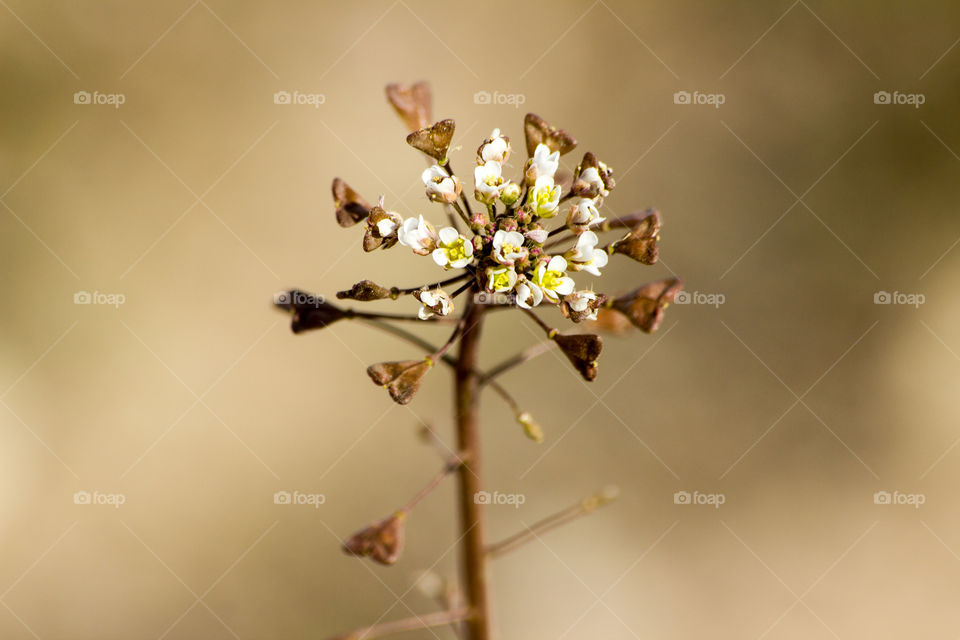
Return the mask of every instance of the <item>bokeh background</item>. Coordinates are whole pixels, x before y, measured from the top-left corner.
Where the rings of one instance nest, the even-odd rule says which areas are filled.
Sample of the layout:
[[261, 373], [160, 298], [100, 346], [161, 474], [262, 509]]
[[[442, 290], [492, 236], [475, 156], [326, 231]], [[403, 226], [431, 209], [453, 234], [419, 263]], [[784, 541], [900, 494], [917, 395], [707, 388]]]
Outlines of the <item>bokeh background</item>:
[[[414, 584], [418, 570], [455, 574], [453, 483], [432, 494], [409, 521], [407, 552], [392, 569], [343, 556], [338, 541], [407, 500], [438, 467], [439, 456], [416, 436], [421, 423], [450, 439], [450, 381], [435, 372], [410, 407], [398, 407], [363, 374], [367, 364], [415, 355], [409, 346], [349, 323], [296, 338], [271, 304], [274, 291], [293, 286], [328, 295], [362, 278], [404, 287], [437, 278], [433, 263], [402, 250], [363, 255], [359, 231], [336, 226], [328, 187], [334, 175], [403, 214], [441, 215], [424, 198], [418, 176], [424, 165], [383, 98], [386, 82], [431, 81], [436, 116], [457, 119], [455, 167], [468, 167], [479, 140], [500, 126], [522, 155], [522, 116], [529, 110], [570, 131], [617, 171], [608, 213], [657, 206], [665, 221], [660, 264], [650, 267], [615, 259], [596, 287], [611, 292], [677, 273], [690, 290], [724, 303], [673, 305], [659, 334], [609, 338], [597, 382], [588, 386], [553, 354], [503, 378], [548, 431], [540, 447], [526, 440], [495, 396], [484, 404], [484, 437], [490, 490], [524, 495], [524, 505], [490, 507], [490, 536], [500, 539], [611, 482], [622, 489], [617, 503], [494, 563], [496, 616], [504, 638], [935, 638], [960, 636], [960, 532], [957, 386], [960, 363], [959, 249], [960, 143], [960, 6], [947, 2], [485, 2], [228, 2], [221, 0], [45, 2], [2, 0], [0, 4], [0, 309], [0, 541], [0, 635], [4, 638], [322, 638], [353, 627], [436, 608]], [[504, 312], [488, 324], [484, 362], [490, 364], [541, 338], [524, 318]], [[324, 495], [321, 507], [273, 504], [281, 490]], [[674, 503], [677, 491], [723, 494], [722, 507]], [[321, 106], [274, 104], [277, 91], [323, 95]], [[74, 103], [77, 91], [123, 94], [123, 105]], [[723, 95], [721, 106], [674, 103], [678, 91]], [[123, 295], [123, 305], [73, 303], [80, 291]], [[122, 506], [74, 504], [81, 491], [123, 497]], [[923, 105], [874, 103], [877, 91], [923, 96]], [[923, 296], [921, 305], [874, 303], [878, 291]], [[883, 490], [923, 505], [875, 503]], [[481, 91], [505, 97], [486, 105], [474, 98]], [[443, 628], [408, 637], [454, 637]]]

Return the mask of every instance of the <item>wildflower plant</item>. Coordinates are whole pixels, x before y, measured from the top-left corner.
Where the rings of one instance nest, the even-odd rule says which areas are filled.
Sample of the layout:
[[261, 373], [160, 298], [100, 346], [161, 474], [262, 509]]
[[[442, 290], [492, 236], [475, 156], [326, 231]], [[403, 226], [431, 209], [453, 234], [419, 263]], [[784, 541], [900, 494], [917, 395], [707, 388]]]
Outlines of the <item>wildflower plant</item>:
[[[431, 123], [431, 92], [426, 84], [387, 86], [387, 98], [408, 129], [407, 143], [424, 154], [430, 164], [421, 174], [425, 198], [443, 210], [442, 216], [423, 214], [405, 219], [390, 209], [382, 196], [373, 205], [338, 177], [332, 183], [336, 220], [344, 228], [360, 226], [363, 251], [391, 250], [431, 259], [438, 269], [437, 282], [411, 287], [383, 286], [366, 279], [336, 294], [338, 299], [365, 302], [387, 299], [408, 301], [409, 313], [372, 313], [344, 307], [298, 290], [278, 294], [277, 305], [291, 313], [293, 332], [322, 328], [344, 319], [361, 320], [411, 343], [427, 354], [419, 359], [379, 362], [368, 367], [367, 375], [399, 404], [411, 403], [426, 376], [439, 364], [452, 368], [455, 381], [456, 447], [445, 448], [445, 465], [426, 487], [403, 507], [349, 537], [342, 546], [347, 553], [391, 565], [401, 556], [405, 522], [413, 508], [449, 475], [458, 474], [462, 557], [462, 590], [437, 586], [439, 578], [424, 581], [444, 606], [442, 610], [356, 630], [341, 638], [371, 638], [408, 630], [443, 625], [456, 625], [469, 640], [493, 638], [487, 570], [488, 561], [559, 525], [602, 506], [613, 498], [612, 490], [604, 490], [504, 541], [490, 544], [485, 536], [478, 403], [481, 390], [488, 387], [508, 403], [527, 438], [541, 442], [545, 432], [496, 378], [556, 345], [585, 380], [595, 380], [604, 340], [596, 331], [625, 332], [631, 325], [649, 334], [659, 328], [664, 312], [683, 285], [675, 278], [649, 283], [617, 296], [598, 292], [591, 286], [618, 254], [647, 265], [657, 262], [661, 223], [658, 211], [648, 210], [608, 219], [602, 213], [603, 204], [616, 187], [612, 168], [587, 151], [571, 174], [562, 169], [560, 159], [578, 145], [571, 135], [531, 113], [524, 118], [525, 159], [520, 176], [506, 176], [506, 161], [517, 153], [509, 138], [496, 128], [478, 146], [472, 178], [455, 174], [448, 156], [456, 128], [452, 119]], [[478, 369], [478, 352], [485, 313], [512, 309], [529, 317], [548, 338], [486, 371]], [[439, 348], [399, 325], [405, 321], [452, 325], [452, 333]], [[538, 311], [554, 306], [574, 330], [564, 333], [541, 318]]]

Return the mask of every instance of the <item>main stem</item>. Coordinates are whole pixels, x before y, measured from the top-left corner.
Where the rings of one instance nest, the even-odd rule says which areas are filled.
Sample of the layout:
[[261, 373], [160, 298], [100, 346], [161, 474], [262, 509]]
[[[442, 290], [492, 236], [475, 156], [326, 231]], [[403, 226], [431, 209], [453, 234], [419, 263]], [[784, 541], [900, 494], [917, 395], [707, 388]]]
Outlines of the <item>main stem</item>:
[[466, 599], [472, 613], [466, 622], [468, 640], [489, 640], [493, 637], [488, 596], [487, 567], [483, 505], [478, 503], [476, 496], [483, 488], [480, 442], [479, 399], [479, 382], [476, 373], [484, 305], [474, 303], [470, 297], [465, 312], [465, 325], [455, 372], [456, 386], [456, 413], [458, 450], [462, 452], [464, 462], [459, 469], [459, 494], [462, 546], [462, 568], [466, 590]]

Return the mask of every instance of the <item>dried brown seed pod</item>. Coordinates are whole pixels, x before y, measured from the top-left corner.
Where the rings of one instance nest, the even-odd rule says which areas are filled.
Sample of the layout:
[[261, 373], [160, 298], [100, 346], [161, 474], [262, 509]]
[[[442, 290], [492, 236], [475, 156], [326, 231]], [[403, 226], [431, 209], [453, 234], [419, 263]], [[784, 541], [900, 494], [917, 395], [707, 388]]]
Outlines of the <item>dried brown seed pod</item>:
[[663, 318], [664, 311], [683, 287], [682, 281], [678, 278], [670, 278], [646, 284], [624, 295], [615, 297], [609, 304], [612, 308], [626, 316], [636, 327], [647, 333], [651, 333], [657, 330]]
[[332, 192], [335, 205], [337, 222], [342, 227], [350, 227], [366, 218], [369, 214], [371, 207], [368, 202], [340, 178], [335, 177], [332, 184]]
[[337, 306], [327, 302], [323, 296], [318, 296], [297, 290], [277, 293], [273, 299], [276, 306], [292, 313], [291, 328], [294, 333], [298, 333], [309, 330], [323, 328], [347, 316], [346, 312]]
[[405, 85], [394, 83], [386, 85], [386, 94], [389, 102], [411, 132], [428, 126], [432, 120], [431, 113], [432, 96], [429, 84], [425, 82], [419, 82], [412, 85]]
[[363, 280], [353, 285], [352, 289], [336, 292], [337, 299], [351, 299], [365, 302], [383, 299], [391, 296], [391, 290], [381, 286], [369, 280]]
[[419, 389], [423, 378], [432, 367], [433, 363], [430, 359], [380, 363], [369, 366], [367, 372], [370, 377], [377, 385], [385, 387], [393, 400], [399, 404], [408, 404]]
[[446, 159], [447, 154], [455, 129], [455, 121], [451, 119], [446, 119], [435, 123], [431, 126], [422, 128], [409, 134], [406, 139], [408, 144], [443, 164]]
[[542, 117], [529, 112], [524, 118], [524, 128], [528, 155], [532, 157], [538, 144], [545, 144], [551, 152], [558, 151], [563, 155], [575, 148], [577, 141], [568, 133], [550, 125]]
[[611, 245], [612, 252], [623, 254], [645, 264], [652, 265], [658, 261], [658, 243], [660, 238], [661, 224], [659, 211], [653, 210], [640, 220], [623, 239], [615, 242]]
[[400, 511], [395, 514], [371, 525], [354, 534], [343, 543], [343, 550], [348, 554], [359, 557], [369, 557], [380, 564], [391, 565], [397, 561], [403, 548], [404, 538], [404, 525], [407, 513]]
[[570, 335], [556, 334], [553, 339], [574, 366], [586, 380], [593, 381], [596, 377], [598, 372], [597, 361], [601, 353], [603, 344], [600, 336], [592, 334], [576, 334]]

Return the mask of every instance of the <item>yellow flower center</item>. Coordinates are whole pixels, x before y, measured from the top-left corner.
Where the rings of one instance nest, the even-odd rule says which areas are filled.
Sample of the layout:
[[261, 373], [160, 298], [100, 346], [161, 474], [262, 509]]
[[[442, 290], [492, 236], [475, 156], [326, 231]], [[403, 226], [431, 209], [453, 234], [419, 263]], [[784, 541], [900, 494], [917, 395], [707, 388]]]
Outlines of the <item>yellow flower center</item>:
[[546, 270], [543, 275], [540, 283], [542, 287], [550, 290], [554, 290], [560, 285], [560, 281], [563, 276], [563, 272], [557, 271]]
[[509, 288], [510, 284], [509, 271], [505, 271], [498, 273], [492, 273], [492, 287], [495, 289], [502, 289]]
[[443, 247], [447, 259], [451, 262], [467, 258], [464, 238], [460, 238], [449, 245]]
[[518, 247], [514, 245], [510, 244], [502, 244], [501, 250], [503, 254], [509, 254], [514, 253], [518, 251]]

